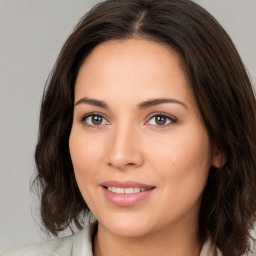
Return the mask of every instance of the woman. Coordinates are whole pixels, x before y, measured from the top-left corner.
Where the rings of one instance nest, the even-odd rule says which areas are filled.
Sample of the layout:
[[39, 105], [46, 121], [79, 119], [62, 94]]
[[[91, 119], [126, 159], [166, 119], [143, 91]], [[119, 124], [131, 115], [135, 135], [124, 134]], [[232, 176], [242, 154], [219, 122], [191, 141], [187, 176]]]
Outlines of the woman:
[[[50, 78], [42, 101], [39, 138], [35, 155], [38, 173], [36, 180], [41, 192], [41, 216], [46, 229], [55, 235], [68, 227], [82, 229], [71, 237], [57, 239], [4, 254], [9, 255], [156, 255], [209, 256], [213, 255], [240, 256], [250, 251], [250, 231], [255, 220], [256, 207], [255, 200], [256, 163], [254, 158], [256, 142], [254, 134], [256, 123], [256, 110], [255, 99], [251, 84], [242, 62], [232, 42], [224, 30], [210, 14], [193, 2], [186, 0], [117, 0], [108, 0], [98, 5], [81, 20], [63, 47]], [[84, 221], [91, 211], [97, 220], [86, 226]]]

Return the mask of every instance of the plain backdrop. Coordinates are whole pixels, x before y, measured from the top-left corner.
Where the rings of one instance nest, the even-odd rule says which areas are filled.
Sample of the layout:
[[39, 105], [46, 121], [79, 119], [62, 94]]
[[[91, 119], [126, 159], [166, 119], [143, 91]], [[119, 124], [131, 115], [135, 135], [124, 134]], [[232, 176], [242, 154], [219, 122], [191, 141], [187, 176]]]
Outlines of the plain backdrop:
[[[65, 40], [83, 14], [99, 1], [79, 0], [0, 0], [0, 252], [13, 248], [41, 241], [47, 238], [36, 223], [40, 223], [37, 198], [30, 191], [30, 182], [35, 170], [33, 155], [37, 137], [39, 109], [43, 88], [48, 75]], [[197, 2], [207, 9], [222, 24], [233, 40], [255, 84], [256, 74], [256, 0], [197, 0]]]

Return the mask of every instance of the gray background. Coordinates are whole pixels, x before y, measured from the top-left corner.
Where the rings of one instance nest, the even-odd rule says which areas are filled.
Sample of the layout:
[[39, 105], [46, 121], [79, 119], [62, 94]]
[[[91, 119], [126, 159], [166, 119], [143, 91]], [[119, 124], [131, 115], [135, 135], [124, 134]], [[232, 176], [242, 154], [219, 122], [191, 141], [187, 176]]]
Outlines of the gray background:
[[[0, 252], [7, 249], [37, 242], [46, 237], [37, 225], [39, 221], [37, 199], [30, 191], [29, 186], [34, 170], [33, 154], [37, 136], [39, 109], [44, 84], [62, 45], [74, 26], [83, 14], [99, 1], [78, 0], [0, 0], [0, 125], [0, 231]], [[217, 18], [231, 36], [247, 67], [255, 84], [256, 78], [256, 0], [196, 0]]]

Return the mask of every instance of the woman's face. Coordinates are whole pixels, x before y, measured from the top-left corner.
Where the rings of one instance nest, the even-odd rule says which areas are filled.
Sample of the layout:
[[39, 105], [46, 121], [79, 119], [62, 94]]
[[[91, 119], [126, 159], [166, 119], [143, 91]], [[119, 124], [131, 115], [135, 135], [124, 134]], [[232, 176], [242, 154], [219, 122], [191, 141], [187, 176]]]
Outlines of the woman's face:
[[94, 49], [84, 62], [79, 71], [75, 86], [75, 103], [73, 124], [69, 140], [70, 152], [78, 185], [84, 199], [92, 212], [99, 221], [99, 226], [116, 235], [133, 237], [146, 235], [155, 232], [165, 230], [186, 229], [196, 223], [201, 200], [201, 195], [206, 183], [210, 166], [214, 164], [214, 156], [207, 132], [201, 121], [196, 102], [181, 65], [178, 55], [171, 49], [158, 43], [144, 40], [130, 39], [122, 41], [110, 41], [103, 43]]

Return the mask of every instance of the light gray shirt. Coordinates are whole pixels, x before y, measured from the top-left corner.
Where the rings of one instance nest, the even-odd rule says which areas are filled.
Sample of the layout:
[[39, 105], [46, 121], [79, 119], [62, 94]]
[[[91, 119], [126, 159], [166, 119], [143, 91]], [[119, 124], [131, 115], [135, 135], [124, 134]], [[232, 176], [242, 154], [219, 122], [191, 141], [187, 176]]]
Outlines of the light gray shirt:
[[[92, 232], [91, 227], [85, 227], [84, 229], [71, 236], [60, 238], [55, 239], [43, 242], [37, 244], [14, 250], [1, 254], [1, 256], [93, 256], [92, 249], [91, 236]], [[204, 245], [200, 254], [200, 256], [216, 256], [220, 255], [211, 245], [211, 244], [208, 240]]]

